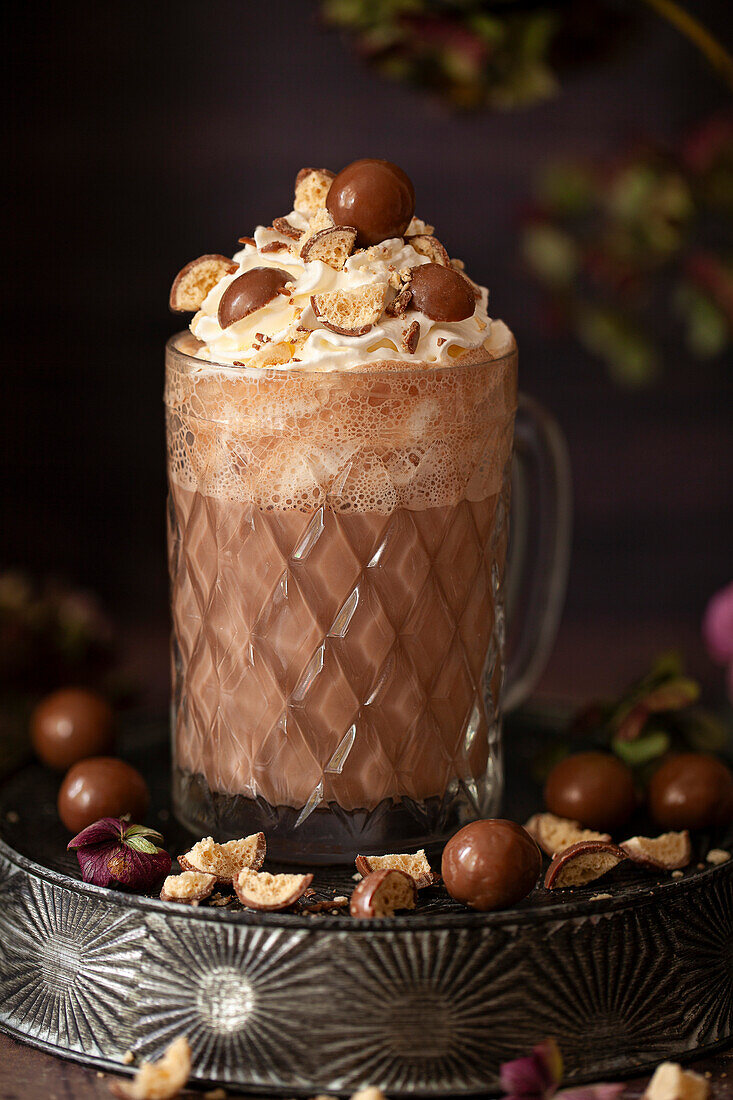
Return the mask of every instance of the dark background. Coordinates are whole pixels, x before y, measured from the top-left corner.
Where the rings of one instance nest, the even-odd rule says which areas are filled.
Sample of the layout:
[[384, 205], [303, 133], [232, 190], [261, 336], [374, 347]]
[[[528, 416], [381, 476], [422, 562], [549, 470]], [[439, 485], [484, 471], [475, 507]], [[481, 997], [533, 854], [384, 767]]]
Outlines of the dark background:
[[[720, 690], [722, 677], [706, 662], [697, 635], [706, 599], [733, 576], [731, 522], [733, 375], [729, 359], [698, 366], [672, 356], [661, 384], [646, 393], [624, 393], [608, 380], [602, 367], [574, 344], [549, 343], [537, 325], [537, 297], [519, 261], [515, 218], [542, 163], [561, 153], [611, 155], [639, 135], [672, 139], [707, 114], [730, 104], [730, 95], [691, 46], [634, 0], [622, 5], [641, 13], [633, 32], [611, 58], [565, 78], [562, 94], [546, 104], [505, 114], [456, 115], [414, 90], [386, 82], [358, 62], [348, 42], [319, 24], [316, 5], [305, 0], [101, 4], [11, 4], [7, 30], [10, 188], [5, 210], [6, 276], [1, 430], [3, 505], [0, 563], [55, 573], [97, 590], [122, 624], [130, 655], [161, 698], [165, 691], [167, 608], [164, 538], [164, 465], [161, 398], [163, 341], [178, 326], [167, 310], [168, 284], [185, 261], [204, 252], [233, 252], [237, 237], [291, 209], [292, 179], [303, 164], [339, 168], [356, 157], [374, 155], [396, 160], [416, 181], [418, 213], [491, 292], [491, 311], [511, 323], [519, 339], [522, 387], [552, 408], [566, 431], [574, 467], [577, 518], [566, 617], [543, 691], [563, 696], [615, 685], [664, 645], [687, 650], [694, 669]], [[692, 8], [730, 46], [732, 38], [730, 0], [699, 0]]]

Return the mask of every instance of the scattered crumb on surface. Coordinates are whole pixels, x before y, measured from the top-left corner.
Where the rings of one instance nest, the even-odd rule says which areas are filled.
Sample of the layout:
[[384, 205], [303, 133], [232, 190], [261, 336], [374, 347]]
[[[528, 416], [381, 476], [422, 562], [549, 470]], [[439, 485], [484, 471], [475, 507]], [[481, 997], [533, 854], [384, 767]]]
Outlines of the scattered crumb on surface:
[[706, 869], [705, 868], [705, 864], [701, 862], [700, 861], [697, 865], [697, 869], [700, 870]]
[[218, 1088], [204, 1093], [204, 1100], [227, 1100], [227, 1094], [223, 1088]]
[[726, 850], [714, 848], [707, 853], [706, 859], [708, 863], [715, 865], [720, 865], [728, 861], [731, 857], [731, 853]]
[[13, 810], [9, 810], [6, 814], [6, 818], [9, 823], [14, 824], [18, 823], [19, 819], [19, 814]]
[[109, 1087], [112, 1094], [122, 1100], [172, 1100], [177, 1097], [186, 1084], [191, 1073], [191, 1052], [189, 1044], [185, 1036], [181, 1036], [168, 1046], [162, 1056], [155, 1062], [143, 1062], [132, 1080], [121, 1081], [115, 1080], [110, 1082]]
[[684, 877], [684, 872], [680, 870], [676, 870], [672, 872], [671, 877], [677, 879]]
[[357, 872], [351, 876], [353, 881], [359, 881], [362, 879], [362, 875]]
[[678, 1064], [670, 1062], [662, 1062], [656, 1069], [644, 1093], [644, 1100], [707, 1100], [710, 1093], [710, 1087], [707, 1080], [701, 1075], [692, 1071], [685, 1070]]
[[590, 897], [589, 901], [594, 901], [610, 899], [613, 895], [609, 893], [599, 893]]
[[123, 1055], [121, 1060], [123, 1065], [130, 1065], [134, 1062], [135, 1058], [134, 1054], [131, 1050], [127, 1050]]

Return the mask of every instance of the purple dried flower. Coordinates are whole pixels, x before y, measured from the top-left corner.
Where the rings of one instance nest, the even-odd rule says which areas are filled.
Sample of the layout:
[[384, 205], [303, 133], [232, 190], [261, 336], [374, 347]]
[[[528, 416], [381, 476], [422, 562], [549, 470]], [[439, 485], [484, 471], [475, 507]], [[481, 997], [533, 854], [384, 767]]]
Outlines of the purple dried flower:
[[560, 1084], [563, 1070], [561, 1053], [554, 1039], [547, 1039], [533, 1049], [531, 1055], [508, 1062], [503, 1063], [500, 1070], [500, 1081], [503, 1089], [511, 1098], [548, 1098], [553, 1096]]
[[556, 1094], [555, 1100], [616, 1100], [624, 1091], [624, 1083], [599, 1083], [561, 1091]]
[[76, 851], [84, 882], [107, 887], [121, 886], [141, 892], [150, 889], [170, 871], [172, 862], [170, 855], [159, 846], [163, 843], [163, 836], [155, 830], [141, 825], [130, 825], [125, 818], [119, 819], [108, 817], [99, 820], [83, 830], [68, 843], [67, 848]]
[[703, 620], [703, 637], [710, 656], [717, 664], [727, 665], [733, 661], [733, 581], [713, 596], [707, 606]]

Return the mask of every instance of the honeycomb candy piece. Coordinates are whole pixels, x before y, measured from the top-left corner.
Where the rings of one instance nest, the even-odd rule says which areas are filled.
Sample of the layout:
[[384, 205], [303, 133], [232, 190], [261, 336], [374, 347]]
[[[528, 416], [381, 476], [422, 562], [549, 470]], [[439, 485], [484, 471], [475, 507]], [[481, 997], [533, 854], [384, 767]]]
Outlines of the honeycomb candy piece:
[[215, 875], [219, 884], [231, 884], [235, 876], [244, 868], [258, 870], [262, 867], [266, 853], [266, 841], [264, 833], [259, 832], [245, 838], [233, 840], [222, 844], [216, 843], [212, 837], [206, 837], [199, 841], [186, 853], [178, 857], [179, 864], [183, 870], [200, 872]]
[[335, 174], [327, 169], [302, 168], [298, 173], [295, 183], [294, 209], [299, 212], [310, 213], [325, 207], [326, 198]]
[[210, 254], [201, 256], [185, 265], [177, 274], [172, 284], [169, 299], [169, 308], [175, 312], [195, 312], [199, 310], [204, 300], [211, 290], [224, 276], [237, 270], [237, 264], [229, 258], [218, 254]]
[[234, 889], [241, 903], [247, 908], [266, 911], [274, 911], [288, 908], [301, 898], [312, 881], [313, 874], [272, 874], [244, 868], [233, 880]]
[[158, 1061], [143, 1063], [131, 1081], [115, 1081], [110, 1084], [110, 1091], [121, 1100], [171, 1100], [179, 1094], [186, 1084], [191, 1073], [191, 1053], [189, 1043], [185, 1036], [181, 1036], [170, 1045]]
[[160, 895], [161, 900], [177, 902], [185, 904], [196, 905], [202, 900], [210, 896], [217, 882], [216, 875], [188, 870], [176, 875], [167, 876], [163, 884]]
[[342, 290], [323, 293], [311, 296], [311, 304], [316, 317], [324, 327], [340, 335], [357, 336], [365, 334], [380, 317], [385, 305], [388, 288], [386, 284], [370, 284], [351, 291]]
[[357, 869], [364, 878], [373, 871], [385, 869], [396, 869], [404, 872], [412, 877], [418, 890], [433, 885], [439, 880], [439, 876], [432, 871], [423, 848], [416, 853], [394, 854], [364, 856], [360, 855], [356, 857], [355, 864]]

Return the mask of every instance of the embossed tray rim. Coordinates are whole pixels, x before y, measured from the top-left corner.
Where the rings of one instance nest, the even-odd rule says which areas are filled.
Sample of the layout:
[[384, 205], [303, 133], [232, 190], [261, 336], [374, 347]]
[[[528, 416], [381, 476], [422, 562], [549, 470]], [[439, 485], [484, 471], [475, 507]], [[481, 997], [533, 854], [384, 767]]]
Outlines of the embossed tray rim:
[[[614, 895], [596, 900], [591, 897], [579, 898], [567, 895], [539, 908], [520, 906], [495, 912], [415, 913], [411, 915], [349, 922], [321, 913], [316, 920], [304, 914], [268, 912], [229, 911], [219, 908], [191, 906], [186, 914], [187, 919], [280, 928], [305, 929], [314, 932], [334, 930], [356, 934], [380, 931], [407, 932], [491, 926], [500, 927], [506, 924], [536, 923], [568, 916], [572, 907], [572, 915], [598, 914], [652, 903], [669, 890], [677, 896], [682, 889], [695, 887], [701, 880], [719, 875], [728, 864], [713, 864], [686, 874], [684, 878], [648, 884], [617, 885]], [[0, 853], [21, 869], [44, 880], [90, 897], [99, 897], [122, 907], [136, 907], [164, 914], [181, 911], [181, 904], [90, 884], [45, 866], [18, 852], [4, 841], [0, 834]], [[604, 892], [601, 882], [597, 892]]]

